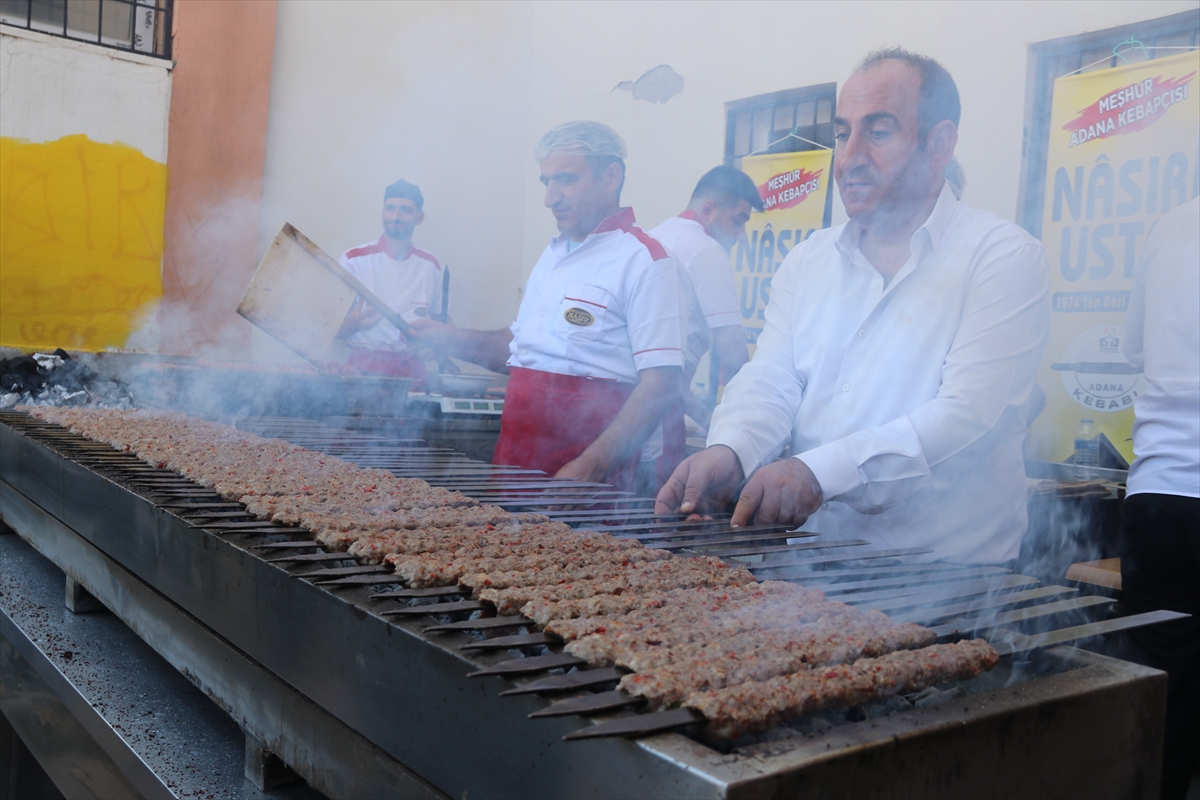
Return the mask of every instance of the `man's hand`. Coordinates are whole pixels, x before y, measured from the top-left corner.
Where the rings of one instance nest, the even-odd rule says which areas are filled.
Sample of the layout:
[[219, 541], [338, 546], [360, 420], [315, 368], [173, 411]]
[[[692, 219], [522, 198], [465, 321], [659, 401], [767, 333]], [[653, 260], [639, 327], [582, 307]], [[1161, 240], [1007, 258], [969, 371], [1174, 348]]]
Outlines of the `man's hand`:
[[509, 329], [482, 331], [460, 328], [452, 324], [422, 318], [409, 322], [410, 332], [409, 341], [413, 343], [418, 352], [428, 359], [441, 361], [450, 355], [482, 366], [492, 371], [507, 374], [507, 362], [512, 334]]
[[806, 464], [796, 457], [779, 460], [756, 471], [741, 493], [731, 521], [731, 527], [737, 527], [753, 522], [759, 524], [786, 524], [800, 527], [823, 502], [822, 490], [815, 476]]
[[714, 445], [688, 458], [679, 465], [657, 495], [654, 513], [661, 515], [681, 513], [697, 517], [722, 511], [732, 500], [743, 477], [743, 470], [739, 459], [732, 449], [723, 445]]
[[587, 482], [603, 482], [608, 476], [608, 468], [606, 464], [601, 463], [596, 459], [590, 458], [586, 452], [564, 465], [556, 472], [554, 477]]
[[344, 338], [365, 330], [375, 327], [382, 320], [382, 316], [373, 307], [369, 306], [360, 297], [355, 300], [347, 314], [337, 334], [337, 338]]
[[424, 317], [415, 320], [409, 323], [411, 334], [411, 342], [427, 346], [432, 349], [444, 351], [450, 347], [454, 334], [458, 330], [455, 326], [437, 321]]
[[409, 323], [410, 332], [409, 341], [417, 353], [426, 360], [443, 361], [448, 361], [448, 353], [454, 336], [458, 329], [452, 325], [425, 318], [420, 318]]

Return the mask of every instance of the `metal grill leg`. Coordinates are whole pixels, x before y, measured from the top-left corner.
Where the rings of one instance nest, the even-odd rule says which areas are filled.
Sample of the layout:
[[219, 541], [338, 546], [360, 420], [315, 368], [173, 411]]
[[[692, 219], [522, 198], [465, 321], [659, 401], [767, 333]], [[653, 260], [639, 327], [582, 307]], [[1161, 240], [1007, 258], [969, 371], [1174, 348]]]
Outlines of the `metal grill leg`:
[[298, 776], [283, 762], [263, 745], [263, 743], [250, 733], [245, 733], [245, 776], [259, 791], [269, 791], [278, 786], [298, 780]]
[[76, 614], [107, 610], [102, 604], [81, 585], [68, 575], [65, 579], [65, 604], [68, 610]]

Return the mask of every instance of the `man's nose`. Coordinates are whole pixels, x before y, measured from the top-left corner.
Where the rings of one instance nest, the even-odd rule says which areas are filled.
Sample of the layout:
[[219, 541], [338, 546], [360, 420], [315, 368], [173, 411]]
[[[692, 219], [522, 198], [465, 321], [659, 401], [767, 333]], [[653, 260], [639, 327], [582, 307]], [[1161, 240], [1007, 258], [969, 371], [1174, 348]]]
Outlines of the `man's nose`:
[[866, 163], [866, 153], [862, 134], [853, 131], [844, 142], [838, 142], [834, 154], [836, 168], [842, 173], [848, 172]]
[[561, 194], [551, 183], [546, 186], [544, 197], [544, 206], [548, 208], [553, 208], [558, 202], [561, 197]]

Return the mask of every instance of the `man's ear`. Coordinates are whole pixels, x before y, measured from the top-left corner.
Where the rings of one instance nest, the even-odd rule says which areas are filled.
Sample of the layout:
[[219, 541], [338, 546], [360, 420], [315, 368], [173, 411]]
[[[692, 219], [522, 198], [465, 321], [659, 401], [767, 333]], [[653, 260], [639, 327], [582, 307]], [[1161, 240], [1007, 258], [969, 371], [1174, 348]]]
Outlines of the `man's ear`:
[[423, 211], [420, 211], [416, 217], [415, 221], [415, 225], [420, 225], [425, 220], [425, 215]]
[[623, 177], [623, 171], [620, 165], [614, 162], [607, 164], [604, 176], [604, 181], [606, 188], [615, 191], [621, 184]]
[[715, 214], [719, 203], [714, 199], [710, 198], [705, 200], [701, 207], [700, 216], [704, 219], [710, 221]]
[[954, 153], [958, 138], [957, 126], [949, 120], [943, 120], [931, 128], [927, 135], [926, 142], [926, 149], [929, 154], [931, 170], [936, 174], [942, 174]]

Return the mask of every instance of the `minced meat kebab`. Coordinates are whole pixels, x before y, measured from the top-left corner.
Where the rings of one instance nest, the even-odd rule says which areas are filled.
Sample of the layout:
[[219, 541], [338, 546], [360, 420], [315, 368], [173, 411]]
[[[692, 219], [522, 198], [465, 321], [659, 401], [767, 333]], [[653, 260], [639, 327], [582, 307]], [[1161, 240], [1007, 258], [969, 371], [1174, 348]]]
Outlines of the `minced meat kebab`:
[[681, 557], [606, 533], [577, 531], [539, 514], [513, 514], [452, 491], [239, 430], [229, 426], [166, 412], [82, 409], [23, 408], [28, 413], [177, 472], [244, 506], [257, 518], [305, 528], [324, 546], [369, 564], [388, 564], [411, 587], [460, 586], [506, 615], [520, 612], [566, 642], [565, 651], [596, 665], [617, 665], [631, 671], [620, 680], [620, 689], [646, 700], [651, 708], [685, 706], [703, 713], [714, 733], [732, 738], [826, 709], [864, 704], [950, 680], [966, 679], [992, 668], [1000, 657], [983, 639], [938, 645], [933, 631], [914, 624], [894, 624], [880, 611], [866, 611], [827, 599], [820, 591], [781, 581], [757, 582], [748, 570], [713, 557]]

